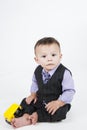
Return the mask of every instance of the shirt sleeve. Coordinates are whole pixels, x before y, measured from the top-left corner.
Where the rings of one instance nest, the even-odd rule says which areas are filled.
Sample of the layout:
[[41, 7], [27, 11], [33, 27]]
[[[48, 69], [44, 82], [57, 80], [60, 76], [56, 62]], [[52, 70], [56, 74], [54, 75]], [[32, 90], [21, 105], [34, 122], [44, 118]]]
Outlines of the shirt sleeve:
[[38, 88], [37, 82], [35, 76], [35, 74], [33, 74], [31, 87], [30, 90], [31, 94], [33, 92], [37, 92]]
[[62, 84], [62, 93], [59, 97], [58, 100], [60, 100], [66, 103], [71, 103], [72, 100], [75, 93], [75, 91], [74, 82], [72, 77], [69, 71], [67, 70], [65, 70], [63, 79]]

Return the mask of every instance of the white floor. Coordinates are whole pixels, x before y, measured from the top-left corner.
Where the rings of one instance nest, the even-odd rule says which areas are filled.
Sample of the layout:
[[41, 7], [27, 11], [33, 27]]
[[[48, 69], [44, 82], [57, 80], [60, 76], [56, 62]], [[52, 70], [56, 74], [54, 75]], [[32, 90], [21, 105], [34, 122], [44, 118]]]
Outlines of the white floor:
[[[83, 114], [80, 106], [80, 109], [79, 106], [77, 110], [74, 105], [73, 107], [69, 113], [67, 115], [67, 119], [61, 122], [55, 123], [38, 123], [35, 125], [26, 126], [19, 128], [16, 129], [21, 130], [26, 130], [24, 129], [29, 130], [29, 129], [36, 130], [42, 130], [46, 129], [50, 130], [48, 129], [53, 130], [53, 129], [56, 130], [65, 130], [63, 129], [68, 130], [72, 130], [76, 129], [80, 130], [78, 129], [82, 130], [82, 129], [86, 130], [87, 128], [87, 122], [86, 124], [87, 118], [85, 114], [86, 111], [83, 111]], [[3, 130], [10, 130], [14, 129], [14, 128], [5, 122], [3, 117], [1, 113], [0, 118], [0, 129]]]
[[[82, 98], [78, 93], [78, 92], [77, 90], [77, 94], [76, 94], [72, 103], [72, 107], [70, 111], [71, 112], [68, 112], [66, 120], [60, 121], [62, 122], [54, 123], [37, 123], [36, 125], [32, 125], [19, 128], [16, 129], [21, 130], [26, 130], [24, 129], [29, 130], [29, 129], [36, 130], [42, 130], [46, 129], [51, 130], [55, 129], [56, 130], [75, 130], [73, 129], [77, 130], [76, 129], [80, 130], [78, 129], [83, 130], [81, 129], [87, 130], [87, 111], [86, 98], [87, 96], [82, 95]], [[0, 129], [3, 130], [10, 130], [14, 129], [13, 127], [5, 122], [3, 115], [4, 111], [6, 110], [9, 105], [10, 104], [12, 103], [12, 99], [8, 101], [7, 99], [5, 102], [5, 98], [3, 101], [2, 99], [0, 110], [1, 114], [0, 112]]]

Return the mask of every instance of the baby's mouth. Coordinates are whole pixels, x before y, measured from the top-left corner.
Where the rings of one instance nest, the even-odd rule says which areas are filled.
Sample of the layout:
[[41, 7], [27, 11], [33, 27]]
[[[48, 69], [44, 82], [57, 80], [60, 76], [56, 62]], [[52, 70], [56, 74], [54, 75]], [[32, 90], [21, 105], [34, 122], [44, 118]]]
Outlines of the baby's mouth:
[[54, 64], [51, 63], [49, 64], [45, 65], [47, 66], [52, 66]]

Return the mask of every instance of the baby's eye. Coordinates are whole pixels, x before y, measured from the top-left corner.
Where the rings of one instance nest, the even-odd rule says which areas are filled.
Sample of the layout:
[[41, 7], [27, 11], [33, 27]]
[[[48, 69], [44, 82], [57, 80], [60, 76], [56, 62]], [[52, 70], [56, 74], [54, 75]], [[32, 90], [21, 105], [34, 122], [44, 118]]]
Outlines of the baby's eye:
[[57, 55], [56, 54], [52, 54], [53, 57]]
[[46, 55], [43, 55], [42, 58], [46, 58]]

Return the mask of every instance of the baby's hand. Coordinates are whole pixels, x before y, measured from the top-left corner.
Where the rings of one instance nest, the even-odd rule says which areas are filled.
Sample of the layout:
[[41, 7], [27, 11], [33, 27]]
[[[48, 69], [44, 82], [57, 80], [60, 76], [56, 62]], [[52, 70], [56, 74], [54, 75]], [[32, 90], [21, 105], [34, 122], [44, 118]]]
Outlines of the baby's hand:
[[64, 102], [57, 100], [53, 101], [52, 101], [48, 103], [45, 107], [50, 114], [53, 115], [56, 111], [57, 110], [65, 104]]
[[34, 103], [37, 101], [36, 94], [32, 94], [26, 98], [26, 103], [29, 104], [34, 100]]

